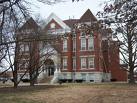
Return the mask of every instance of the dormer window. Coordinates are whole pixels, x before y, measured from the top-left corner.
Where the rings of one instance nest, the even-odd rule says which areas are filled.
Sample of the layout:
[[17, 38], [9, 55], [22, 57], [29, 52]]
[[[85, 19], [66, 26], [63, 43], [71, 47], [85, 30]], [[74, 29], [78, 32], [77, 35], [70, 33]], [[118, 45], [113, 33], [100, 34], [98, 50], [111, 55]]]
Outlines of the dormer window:
[[54, 29], [55, 27], [55, 23], [51, 23], [50, 26], [51, 29]]

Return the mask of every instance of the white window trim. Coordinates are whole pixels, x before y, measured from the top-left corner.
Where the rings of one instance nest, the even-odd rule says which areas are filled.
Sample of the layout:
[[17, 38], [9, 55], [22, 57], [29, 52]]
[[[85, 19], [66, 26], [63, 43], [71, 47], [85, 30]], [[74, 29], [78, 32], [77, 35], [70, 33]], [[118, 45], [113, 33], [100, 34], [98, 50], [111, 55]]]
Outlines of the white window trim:
[[[86, 55], [84, 56], [80, 56], [80, 62], [81, 64], [81, 58], [86, 58], [86, 68], [82, 68], [82, 65], [80, 65], [82, 71], [83, 70], [91, 70], [95, 69], [95, 55]], [[89, 58], [93, 58], [93, 68], [89, 68]]]
[[[63, 52], [67, 52], [68, 50], [68, 42], [67, 38], [65, 39], [63, 39]], [[65, 45], [65, 43], [66, 43], [66, 44]], [[66, 47], [66, 48], [65, 49], [65, 47]]]
[[[95, 69], [95, 63], [94, 59], [95, 61], [94, 57], [88, 57], [88, 65], [88, 69], [93, 69], [91, 70]], [[93, 68], [90, 68], [89, 65], [90, 67], [89, 63], [90, 65], [89, 59], [93, 59], [92, 64], [93, 62]]]
[[[87, 45], [86, 38], [81, 38], [80, 43], [80, 51], [86, 51], [87, 50], [87, 46], [86, 43]], [[85, 41], [83, 44], [82, 40], [86, 40]], [[84, 47], [86, 49], [81, 49]], [[84, 46], [83, 47], [83, 45], [84, 45]]]
[[[81, 70], [83, 70], [87, 69], [87, 59], [86, 57], [81, 57], [80, 60], [81, 66]], [[84, 66], [86, 66], [84, 69], [82, 66], [83, 62], [82, 64], [82, 59], [86, 59], [86, 63], [85, 61], [86, 65]]]
[[[63, 63], [62, 68], [63, 70], [67, 70], [68, 64], [68, 57], [66, 56], [64, 56], [63, 59], [62, 63], [63, 61], [62, 65]], [[64, 59], [66, 59], [66, 68], [64, 68]]]

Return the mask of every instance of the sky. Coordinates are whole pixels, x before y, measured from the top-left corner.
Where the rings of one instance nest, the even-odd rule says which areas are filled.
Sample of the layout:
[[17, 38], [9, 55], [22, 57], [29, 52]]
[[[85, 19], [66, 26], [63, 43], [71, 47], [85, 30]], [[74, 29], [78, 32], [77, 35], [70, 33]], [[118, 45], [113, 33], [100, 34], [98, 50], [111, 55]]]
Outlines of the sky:
[[32, 2], [34, 5], [33, 4], [31, 8], [32, 14], [33, 15], [38, 15], [36, 16], [40, 15], [43, 19], [46, 19], [52, 12], [54, 13], [63, 20], [70, 19], [68, 18], [74, 19], [72, 18], [76, 19], [80, 18], [84, 13], [87, 9], [90, 9], [95, 16], [97, 12], [101, 10], [102, 10], [103, 6], [104, 5], [100, 5], [102, 4], [104, 0], [82, 0], [78, 2], [73, 2], [72, 4], [72, 0], [68, 0], [67, 2], [64, 2], [53, 5], [48, 5], [36, 2], [36, 0], [32, 0], [34, 1]]

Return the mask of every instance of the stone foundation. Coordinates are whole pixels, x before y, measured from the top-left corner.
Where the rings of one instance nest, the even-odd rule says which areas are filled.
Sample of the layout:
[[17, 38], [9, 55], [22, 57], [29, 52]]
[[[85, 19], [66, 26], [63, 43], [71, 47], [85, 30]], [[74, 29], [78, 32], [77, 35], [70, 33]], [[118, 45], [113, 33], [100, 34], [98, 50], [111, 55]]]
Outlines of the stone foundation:
[[110, 73], [96, 72], [78, 72], [74, 73], [70, 72], [62, 72], [59, 77], [59, 79], [67, 79], [78, 80], [82, 80], [86, 82], [99, 82], [97, 83], [102, 82], [110, 81], [111, 77], [111, 74]]

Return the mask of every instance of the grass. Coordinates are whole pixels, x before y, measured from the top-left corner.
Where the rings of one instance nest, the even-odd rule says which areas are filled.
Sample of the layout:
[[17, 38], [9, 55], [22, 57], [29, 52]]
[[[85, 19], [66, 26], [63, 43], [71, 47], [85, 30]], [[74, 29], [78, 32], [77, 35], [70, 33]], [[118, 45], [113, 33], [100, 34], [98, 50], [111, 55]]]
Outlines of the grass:
[[25, 95], [23, 94], [17, 94], [19, 93], [15, 94], [9, 94], [11, 93], [7, 94], [0, 94], [0, 103], [43, 103], [39, 101], [36, 101], [28, 99], [21, 98], [20, 96]]
[[22, 98], [26, 95], [32, 95], [32, 93], [37, 92], [39, 90], [41, 89], [39, 88], [40, 89], [36, 88], [36, 89], [33, 87], [31, 87], [23, 86], [16, 89], [15, 90], [12, 86], [14, 85], [10, 84], [12, 85], [8, 84], [2, 84], [1, 82], [0, 87], [0, 103], [42, 103], [42, 102], [29, 99], [25, 98]]
[[122, 83], [110, 82], [112, 83], [108, 82], [110, 83], [106, 82], [108, 83], [69, 83], [63, 84], [69, 87], [73, 87], [74, 85], [74, 87], [79, 86], [89, 86], [99, 88], [108, 88], [106, 87], [113, 88], [118, 88], [131, 87], [137, 87], [137, 84], [132, 85], [127, 83]]
[[67, 83], [69, 84], [58, 85], [52, 86], [48, 85], [44, 85], [33, 87], [25, 87], [27, 86], [20, 87], [17, 89], [12, 88], [10, 87], [6, 87], [2, 86], [0, 89], [0, 103], [76, 103], [77, 100], [77, 103], [137, 103], [137, 85], [131, 85], [124, 83], [81, 83], [83, 84], [75, 83], [77, 84], [71, 83]]

